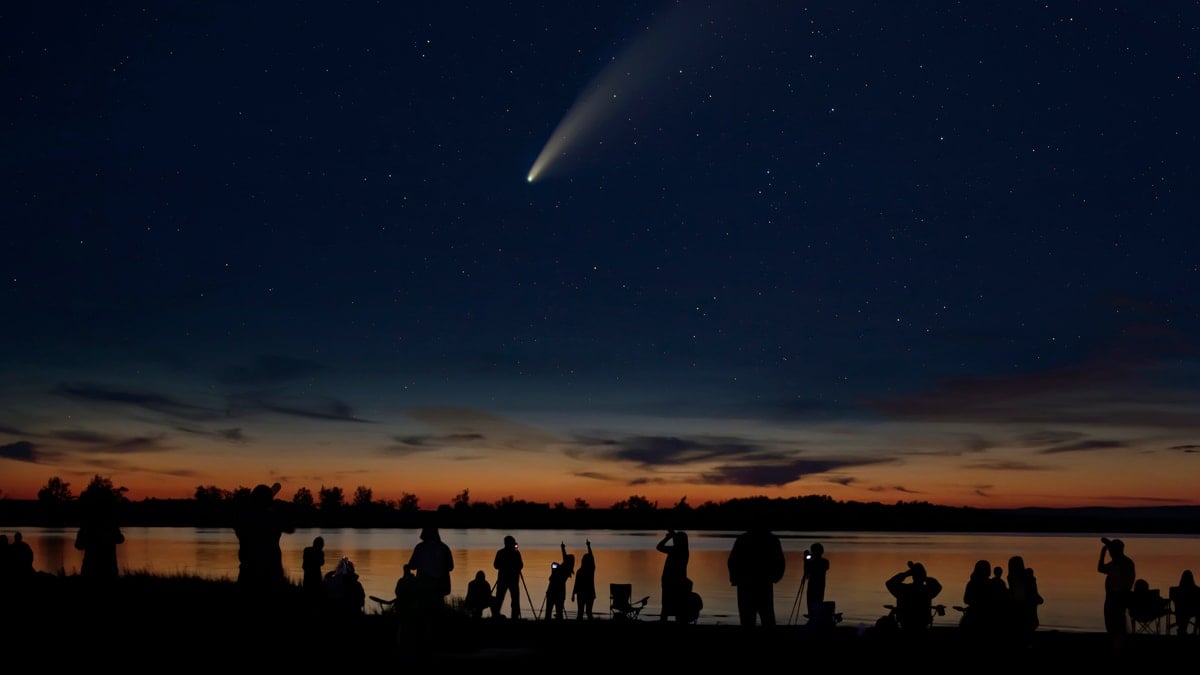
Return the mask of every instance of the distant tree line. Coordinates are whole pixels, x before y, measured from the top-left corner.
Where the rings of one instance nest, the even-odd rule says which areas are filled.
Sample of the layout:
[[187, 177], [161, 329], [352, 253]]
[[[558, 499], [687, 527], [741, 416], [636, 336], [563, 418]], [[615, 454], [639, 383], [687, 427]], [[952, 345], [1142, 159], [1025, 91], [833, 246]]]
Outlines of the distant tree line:
[[[1125, 508], [1031, 509], [987, 509], [941, 506], [922, 501], [874, 502], [836, 501], [822, 494], [784, 498], [748, 497], [691, 506], [685, 497], [667, 508], [636, 494], [605, 509], [594, 508], [578, 497], [572, 505], [530, 502], [507, 496], [494, 502], [472, 501], [466, 488], [446, 504], [423, 510], [417, 496], [404, 492], [398, 500], [377, 500], [368, 486], [358, 486], [348, 500], [341, 486], [321, 486], [315, 493], [309, 487], [298, 488], [290, 498], [277, 497], [277, 506], [287, 512], [296, 527], [419, 528], [432, 523], [443, 528], [535, 529], [641, 529], [742, 530], [757, 522], [779, 531], [1055, 532], [1200, 534], [1200, 506]], [[126, 526], [231, 527], [239, 509], [252, 492], [250, 487], [240, 486], [230, 491], [216, 486], [197, 486], [191, 499], [127, 499], [127, 488], [115, 486], [109, 478], [95, 475], [85, 490], [109, 490], [119, 498], [119, 521]], [[80, 524], [83, 510], [69, 483], [52, 476], [33, 500], [0, 499], [0, 525], [70, 527]]]

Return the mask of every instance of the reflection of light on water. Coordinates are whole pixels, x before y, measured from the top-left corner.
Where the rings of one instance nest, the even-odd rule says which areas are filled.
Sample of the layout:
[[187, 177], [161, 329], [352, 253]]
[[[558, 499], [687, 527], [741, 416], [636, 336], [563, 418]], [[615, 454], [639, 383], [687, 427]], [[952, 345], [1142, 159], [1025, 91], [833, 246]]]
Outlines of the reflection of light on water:
[[[787, 558], [786, 573], [774, 591], [777, 622], [786, 623], [799, 594], [803, 551], [819, 540], [830, 563], [826, 600], [834, 601], [846, 627], [872, 625], [893, 601], [883, 583], [909, 560], [920, 561], [945, 587], [937, 600], [948, 607], [946, 616], [936, 618], [935, 625], [956, 625], [959, 615], [948, 608], [958, 603], [974, 562], [980, 558], [1005, 567], [1010, 555], [1022, 555], [1028, 567], [1035, 569], [1044, 603], [1038, 612], [1043, 630], [1103, 632], [1103, 576], [1093, 571], [1100, 544], [1095, 535], [1062, 535], [817, 532], [779, 532]], [[665, 556], [653, 549], [662, 531], [556, 530], [442, 530], [441, 535], [453, 552], [452, 596], [462, 597], [475, 572], [482, 569], [490, 582], [495, 582], [494, 556], [507, 533], [517, 537], [524, 560], [522, 609], [532, 617], [546, 594], [551, 561], [560, 560], [560, 542], [579, 560], [590, 538], [597, 562], [595, 614], [608, 617], [608, 584], [631, 583], [636, 597], [651, 596], [642, 620], [656, 619], [661, 606], [660, 577]], [[210, 578], [237, 578], [237, 540], [231, 529], [122, 527], [127, 542], [117, 547], [121, 570], [165, 575], [184, 573]], [[367, 594], [389, 599], [418, 538], [418, 530], [372, 529], [300, 529], [280, 539], [286, 572], [297, 583], [301, 577], [302, 550], [318, 533], [326, 539], [326, 572], [344, 555], [354, 562]], [[691, 531], [688, 573], [704, 603], [700, 624], [736, 624], [736, 589], [729, 584], [726, 563], [735, 532]], [[1200, 536], [1123, 535], [1141, 577], [1162, 590], [1177, 583], [1184, 561], [1200, 560]], [[83, 554], [73, 548], [75, 529], [0, 526], [0, 532], [21, 531], [35, 553], [34, 567], [42, 572], [77, 574]], [[378, 611], [376, 603], [368, 602], [368, 611]]]

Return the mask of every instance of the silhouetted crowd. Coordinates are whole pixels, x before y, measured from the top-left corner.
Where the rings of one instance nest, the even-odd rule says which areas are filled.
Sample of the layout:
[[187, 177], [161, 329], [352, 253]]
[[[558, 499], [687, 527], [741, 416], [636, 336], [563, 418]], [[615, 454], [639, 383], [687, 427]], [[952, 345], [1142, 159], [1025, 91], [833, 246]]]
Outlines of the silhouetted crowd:
[[[594, 619], [596, 556], [589, 539], [579, 565], [564, 541], [560, 545], [561, 559], [552, 563], [541, 604], [537, 610], [525, 579], [523, 558], [515, 537], [507, 535], [493, 558], [494, 584], [482, 569], [475, 572], [460, 602], [450, 602], [454, 556], [435, 526], [423, 527], [390, 599], [374, 597], [382, 613], [393, 615], [414, 646], [428, 638], [443, 618], [453, 613], [469, 620], [521, 619], [523, 593], [535, 620]], [[1197, 635], [1200, 592], [1191, 569], [1185, 570], [1166, 596], [1136, 575], [1136, 567], [1122, 540], [1103, 538], [1096, 571], [1104, 576], [1104, 623], [1113, 648], [1123, 647], [1129, 634], [1161, 621], [1178, 635]], [[1035, 573], [1020, 555], [1012, 555], [1004, 568], [985, 559], [976, 561], [965, 582], [958, 611], [961, 635], [968, 640], [1018, 646], [1029, 645], [1040, 625], [1039, 609], [1044, 603]], [[277, 496], [280, 484], [255, 486], [235, 521], [239, 566], [237, 584], [247, 602], [264, 604], [292, 588], [280, 546], [282, 535], [296, 532]], [[786, 561], [779, 537], [764, 527], [753, 527], [736, 537], [728, 556], [729, 583], [736, 588], [738, 622], [745, 627], [776, 625], [774, 588], [784, 576]], [[365, 616], [367, 598], [353, 561], [343, 556], [325, 573], [325, 540], [318, 535], [302, 550], [300, 587], [315, 615], [341, 621]], [[895, 601], [874, 625], [875, 634], [918, 640], [946, 610], [943, 583], [930, 574], [922, 562], [912, 561], [883, 583]], [[119, 578], [115, 548], [123, 542], [111, 490], [86, 495], [88, 508], [74, 545], [85, 554], [80, 576], [98, 583]], [[663, 555], [660, 621], [697, 623], [704, 603], [688, 573], [689, 546], [687, 533], [669, 529], [654, 548]], [[835, 603], [825, 597], [832, 564], [820, 542], [804, 552], [803, 580], [789, 625], [799, 609], [800, 596], [807, 589], [806, 623], [815, 629], [830, 629], [842, 620]], [[0, 582], [9, 590], [30, 585], [36, 573], [33, 551], [20, 532], [0, 535]], [[615, 584], [610, 619], [637, 619], [648, 598], [634, 604], [629, 597], [618, 598]]]

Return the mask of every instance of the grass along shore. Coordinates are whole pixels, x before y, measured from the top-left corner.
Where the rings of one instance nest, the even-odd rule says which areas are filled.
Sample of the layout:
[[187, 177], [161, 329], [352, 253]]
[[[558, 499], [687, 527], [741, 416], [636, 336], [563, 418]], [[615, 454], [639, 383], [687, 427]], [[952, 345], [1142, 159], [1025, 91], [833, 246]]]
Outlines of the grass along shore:
[[823, 630], [807, 626], [743, 627], [735, 625], [695, 625], [644, 619], [633, 621], [610, 620], [602, 607], [595, 621], [472, 619], [460, 611], [461, 599], [455, 595], [441, 613], [406, 624], [395, 613], [367, 613], [349, 617], [332, 615], [293, 585], [268, 597], [251, 597], [232, 580], [129, 573], [102, 585], [78, 576], [40, 573], [3, 588], [4, 635], [8, 644], [73, 661], [93, 656], [133, 667], [163, 667], [163, 658], [298, 666], [407, 663], [428, 661], [462, 664], [500, 662], [592, 670], [587, 666], [628, 662], [638, 668], [649, 666], [706, 669], [714, 664], [747, 665], [804, 659], [833, 664], [880, 664], [915, 659], [951, 665], [984, 659], [985, 663], [1066, 660], [1074, 665], [1188, 657], [1200, 653], [1200, 637], [1165, 635], [1130, 635], [1118, 650], [1105, 634], [1038, 631], [1027, 644], [971, 642], [955, 627], [935, 627], [917, 642], [876, 631], [839, 626]]

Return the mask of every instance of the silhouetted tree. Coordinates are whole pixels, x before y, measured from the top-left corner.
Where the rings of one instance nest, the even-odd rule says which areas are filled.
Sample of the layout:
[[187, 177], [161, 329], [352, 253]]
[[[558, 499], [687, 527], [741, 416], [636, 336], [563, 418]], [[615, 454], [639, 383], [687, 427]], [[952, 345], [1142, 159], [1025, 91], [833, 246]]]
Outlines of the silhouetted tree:
[[230, 498], [231, 494], [227, 491], [215, 486], [197, 486], [193, 496], [196, 501], [202, 504], [214, 504]]
[[111, 478], [101, 476], [97, 474], [91, 480], [80, 496], [80, 500], [109, 501], [113, 503], [119, 503], [128, 501], [124, 495], [129, 489], [123, 486], [119, 487], [114, 486]]
[[74, 497], [70, 489], [70, 483], [64, 482], [60, 477], [52, 477], [48, 481], [37, 493], [37, 499], [45, 505], [54, 504], [63, 504], [72, 501]]
[[344, 494], [341, 488], [336, 486], [327, 488], [323, 485], [319, 491], [319, 499], [320, 509], [322, 513], [331, 514], [336, 514], [344, 505]]
[[612, 507], [613, 510], [626, 510], [634, 512], [648, 512], [657, 509], [657, 503], [651, 503], [648, 499], [643, 496], [633, 495], [627, 499], [614, 503]]
[[70, 484], [57, 477], [51, 477], [46, 485], [37, 492], [37, 500], [43, 516], [48, 524], [57, 525], [62, 524], [66, 521], [71, 510], [74, 497], [70, 489]]
[[410, 493], [404, 492], [399, 499], [397, 509], [403, 514], [416, 514], [419, 510], [419, 500], [417, 496]]
[[315, 499], [310, 489], [306, 487], [300, 487], [295, 493], [292, 498], [293, 505], [301, 509], [315, 509], [316, 504]]
[[361, 509], [367, 508], [372, 504], [373, 498], [373, 493], [372, 489], [361, 485], [356, 488], [352, 501], [352, 505]]
[[470, 505], [469, 493], [469, 489], [464, 489], [462, 492], [452, 498], [452, 506], [457, 511], [462, 511], [468, 509]]
[[586, 500], [577, 497], [574, 501], [574, 510], [586, 510], [590, 508], [589, 504]]

